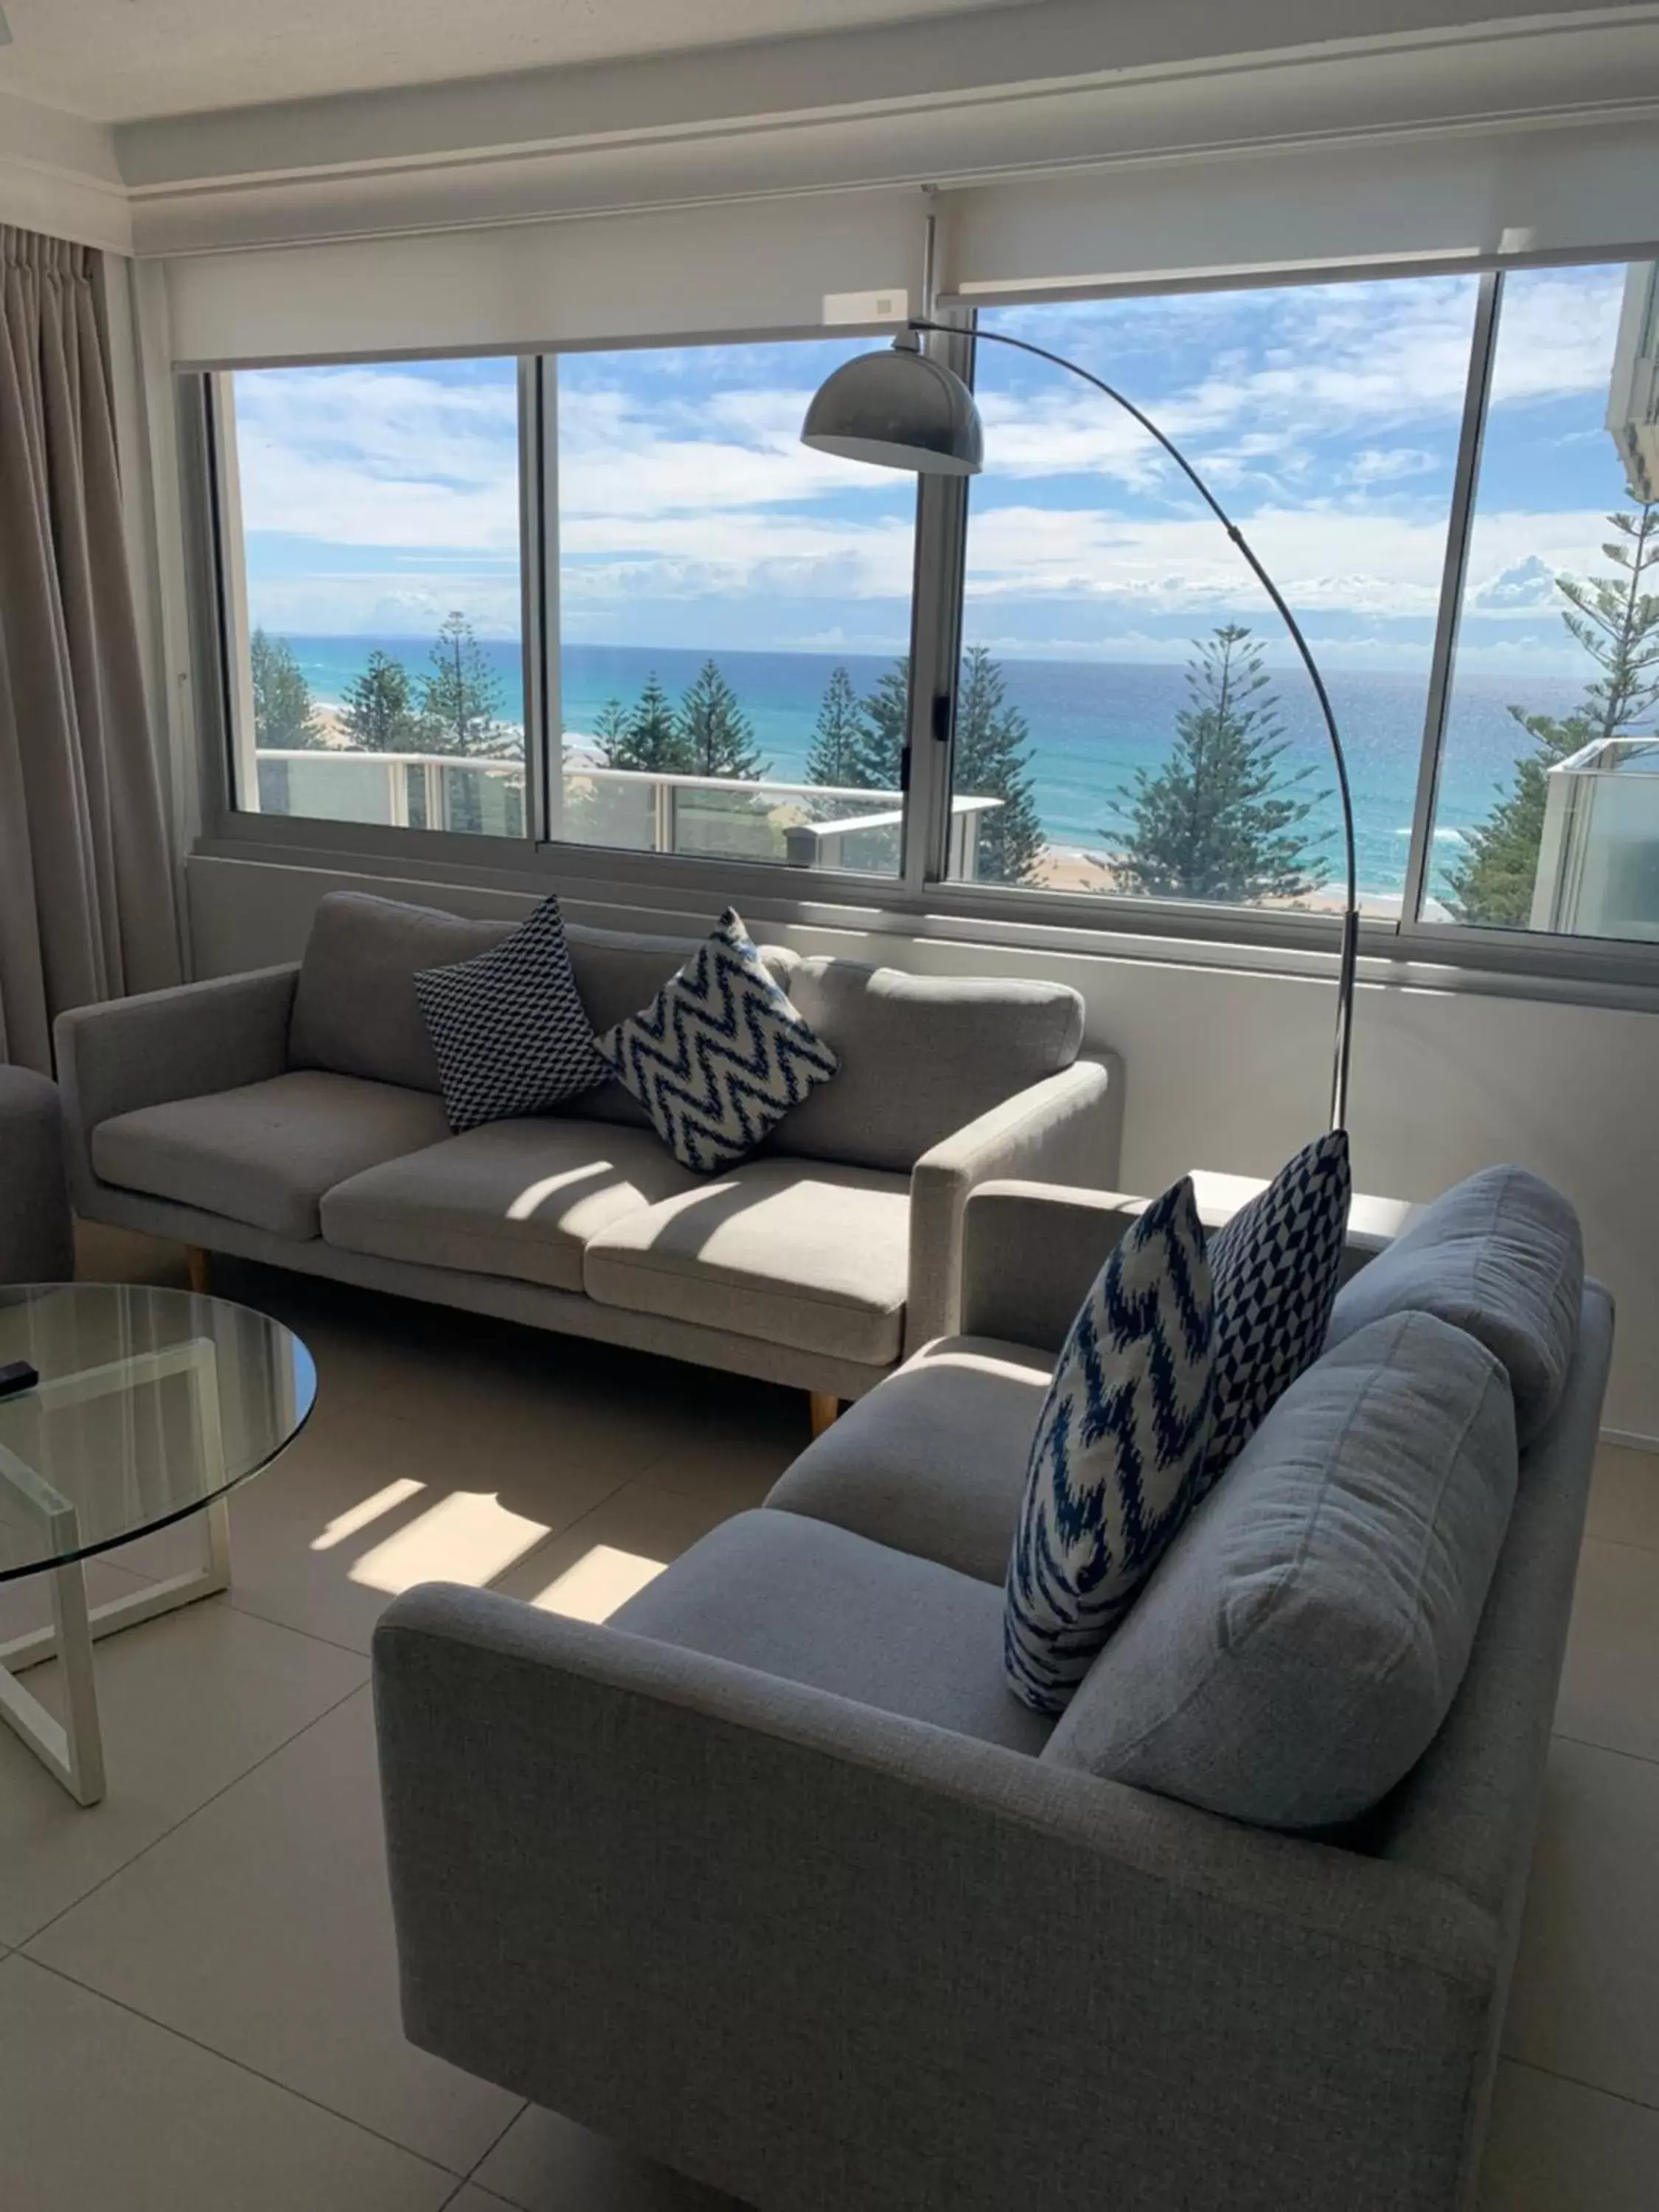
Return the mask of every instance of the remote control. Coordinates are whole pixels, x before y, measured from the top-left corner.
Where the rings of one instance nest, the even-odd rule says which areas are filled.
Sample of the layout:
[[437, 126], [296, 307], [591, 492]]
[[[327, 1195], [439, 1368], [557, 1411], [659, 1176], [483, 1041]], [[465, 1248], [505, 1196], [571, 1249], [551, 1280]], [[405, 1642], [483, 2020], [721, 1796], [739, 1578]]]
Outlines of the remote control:
[[38, 1370], [27, 1361], [19, 1360], [0, 1365], [0, 1401], [35, 1387], [40, 1381]]

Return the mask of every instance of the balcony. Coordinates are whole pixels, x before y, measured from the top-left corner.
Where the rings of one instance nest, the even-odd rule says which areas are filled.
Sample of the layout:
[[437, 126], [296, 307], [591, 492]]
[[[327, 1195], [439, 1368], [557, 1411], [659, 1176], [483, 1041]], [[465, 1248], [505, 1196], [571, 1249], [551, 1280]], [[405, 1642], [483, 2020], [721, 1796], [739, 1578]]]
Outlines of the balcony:
[[1659, 736], [1598, 739], [1548, 770], [1546, 815], [1530, 920], [1533, 930], [1647, 941], [1659, 941]]
[[[759, 860], [806, 869], [895, 874], [899, 869], [903, 810], [902, 792], [612, 769], [574, 755], [567, 763], [551, 828], [560, 841], [634, 851]], [[258, 811], [272, 814], [519, 837], [525, 835], [525, 768], [520, 760], [329, 749], [257, 750]], [[951, 806], [951, 874], [962, 881], [976, 877], [981, 823], [1003, 803], [994, 797], [960, 794]]]

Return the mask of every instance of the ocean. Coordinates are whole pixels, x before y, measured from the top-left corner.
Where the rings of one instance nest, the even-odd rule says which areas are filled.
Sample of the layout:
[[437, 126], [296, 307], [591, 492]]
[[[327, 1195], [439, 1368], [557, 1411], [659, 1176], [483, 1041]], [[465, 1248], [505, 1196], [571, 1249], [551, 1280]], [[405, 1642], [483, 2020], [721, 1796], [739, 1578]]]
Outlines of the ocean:
[[[1085, 851], [1110, 849], [1121, 818], [1115, 794], [1139, 766], [1155, 770], [1166, 756], [1176, 715], [1187, 700], [1183, 665], [1007, 659], [1000, 661], [1008, 702], [1025, 716], [1032, 735], [1030, 767], [1038, 813], [1052, 845]], [[1334, 669], [1326, 676], [1350, 765], [1362, 891], [1383, 896], [1402, 890], [1424, 717], [1426, 675]], [[1527, 741], [1507, 710], [1513, 699], [1530, 711], [1561, 714], [1573, 707], [1583, 688], [1567, 678], [1514, 680], [1485, 674], [1459, 678], [1449, 723], [1431, 890], [1445, 890], [1444, 874], [1463, 848], [1463, 831], [1485, 816]], [[872, 689], [891, 659], [835, 653], [717, 651], [714, 655], [750, 720], [773, 775], [799, 781], [823, 693], [834, 667], [844, 665], [860, 696]], [[677, 698], [708, 656], [700, 651], [566, 643], [561, 658], [563, 726], [573, 738], [589, 732], [608, 698], [631, 703], [652, 672]], [[319, 703], [333, 705], [377, 646], [420, 672], [428, 650], [424, 639], [290, 635], [288, 640]], [[1286, 747], [1281, 767], [1313, 766], [1306, 789], [1326, 790], [1330, 762], [1313, 692], [1299, 671], [1272, 672]], [[500, 684], [503, 720], [523, 721], [522, 660], [516, 641], [480, 641]], [[1327, 836], [1335, 874], [1339, 813], [1333, 787], [1308, 826]]]

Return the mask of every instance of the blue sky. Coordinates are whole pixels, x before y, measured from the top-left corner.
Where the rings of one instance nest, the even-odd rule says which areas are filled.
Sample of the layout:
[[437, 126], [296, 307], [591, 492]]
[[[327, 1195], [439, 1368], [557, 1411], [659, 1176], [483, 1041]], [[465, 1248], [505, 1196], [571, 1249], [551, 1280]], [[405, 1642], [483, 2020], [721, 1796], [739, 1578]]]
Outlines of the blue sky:
[[[1114, 302], [1055, 303], [988, 315], [987, 324], [1056, 348], [1114, 380], [1180, 440], [1214, 481], [1332, 665], [1419, 668], [1431, 637], [1475, 290], [1473, 278], [1447, 277]], [[914, 494], [911, 480], [807, 453], [796, 437], [807, 397], [826, 370], [867, 341], [568, 355], [558, 363], [562, 625], [570, 640], [625, 644], [888, 653], [906, 643]], [[514, 364], [493, 361], [266, 370], [238, 374], [237, 410], [250, 596], [254, 619], [289, 632], [427, 635], [449, 606], [462, 606], [486, 635], [512, 635], [520, 623]], [[1178, 661], [1191, 635], [1229, 617], [1273, 624], [1255, 586], [1188, 489], [1128, 421], [1063, 372], [987, 345], [978, 377], [989, 460], [971, 495], [968, 635], [1008, 656]], [[1622, 270], [1533, 271], [1510, 278], [1469, 574], [1461, 666], [1577, 676], [1584, 664], [1556, 617], [1553, 575], [1596, 568], [1604, 512], [1625, 495], [1603, 418]]]

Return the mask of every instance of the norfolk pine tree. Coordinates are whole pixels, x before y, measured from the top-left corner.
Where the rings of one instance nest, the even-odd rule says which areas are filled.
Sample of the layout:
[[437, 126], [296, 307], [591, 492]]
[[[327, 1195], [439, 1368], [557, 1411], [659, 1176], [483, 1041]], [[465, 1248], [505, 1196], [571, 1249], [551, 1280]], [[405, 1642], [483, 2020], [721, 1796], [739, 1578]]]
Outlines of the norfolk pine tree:
[[1529, 925], [1547, 800], [1549, 769], [1597, 739], [1624, 734], [1659, 705], [1659, 597], [1641, 588], [1659, 559], [1659, 505], [1647, 503], [1637, 513], [1616, 513], [1607, 517], [1617, 536], [1602, 548], [1617, 573], [1585, 582], [1563, 575], [1556, 586], [1569, 604], [1561, 612], [1565, 626], [1601, 669], [1576, 714], [1559, 719], [1510, 707], [1510, 714], [1534, 741], [1535, 750], [1516, 760], [1512, 783], [1484, 822], [1466, 833], [1468, 853], [1449, 876], [1456, 918], [1488, 926], [1525, 927]]
[[[954, 789], [959, 794], [998, 798], [1003, 804], [981, 817], [978, 836], [978, 880], [1008, 883], [1031, 883], [1046, 846], [1029, 773], [1029, 729], [1024, 717], [1006, 701], [1004, 676], [987, 648], [975, 646], [963, 656], [956, 710]], [[909, 663], [908, 656], [897, 659], [861, 702], [864, 732], [854, 750], [848, 782], [864, 787], [893, 790], [902, 787], [909, 714]]]
[[1189, 704], [1177, 714], [1171, 756], [1155, 775], [1141, 769], [1117, 793], [1129, 820], [1113, 871], [1121, 888], [1146, 896], [1246, 904], [1303, 899], [1323, 881], [1328, 857], [1303, 827], [1325, 793], [1303, 798], [1292, 795], [1313, 772], [1310, 767], [1281, 777], [1277, 764], [1286, 746], [1260, 653], [1246, 627], [1226, 623], [1201, 642], [1187, 673]]
[[1004, 674], [987, 647], [975, 645], [963, 657], [956, 708], [953, 789], [957, 795], [994, 796], [1003, 803], [981, 817], [978, 830], [977, 880], [994, 883], [1030, 884], [1047, 847], [1029, 774], [1030, 727], [1018, 710], [1006, 702]]
[[256, 749], [260, 750], [319, 749], [325, 744], [323, 727], [316, 714], [307, 684], [287, 641], [256, 628], [252, 634], [249, 650]]
[[903, 780], [903, 761], [908, 724], [909, 660], [908, 655], [901, 658], [881, 676], [875, 690], [862, 701], [863, 731], [851, 759], [854, 770], [845, 780], [854, 787], [893, 790], [900, 788]]
[[[471, 622], [457, 610], [445, 618], [430, 652], [430, 671], [423, 680], [422, 703], [426, 750], [463, 758], [512, 757], [515, 750], [500, 720], [501, 697], [499, 682], [478, 645]], [[458, 830], [476, 833], [483, 828], [482, 796], [477, 777], [451, 777], [451, 824]]]
[[606, 737], [608, 764], [618, 769], [665, 774], [696, 772], [690, 750], [669, 697], [653, 671], [648, 677], [640, 697], [614, 736]]
[[499, 757], [513, 750], [500, 719], [501, 696], [500, 683], [478, 644], [471, 621], [460, 611], [452, 611], [441, 627], [430, 653], [430, 670], [423, 680], [422, 702], [431, 750], [465, 757]]
[[823, 696], [804, 772], [808, 782], [832, 787], [857, 787], [861, 747], [866, 738], [858, 699], [847, 669], [840, 665], [834, 669]]
[[595, 720], [592, 738], [601, 759], [606, 765], [622, 765], [615, 758], [616, 749], [625, 738], [629, 723], [629, 714], [619, 698], [613, 696], [606, 701]]
[[752, 781], [763, 778], [769, 767], [753, 743], [752, 727], [726, 678], [712, 658], [705, 660], [696, 679], [684, 693], [678, 713], [678, 726], [691, 763], [690, 773]]
[[402, 662], [378, 648], [372, 651], [364, 671], [344, 688], [340, 721], [356, 749], [382, 752], [421, 751], [426, 749], [425, 720], [416, 706], [409, 672]]

